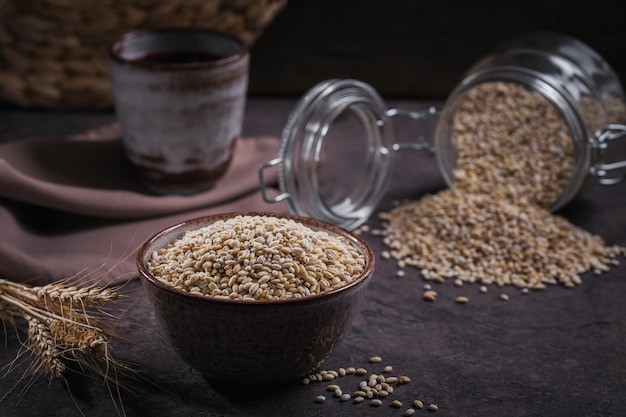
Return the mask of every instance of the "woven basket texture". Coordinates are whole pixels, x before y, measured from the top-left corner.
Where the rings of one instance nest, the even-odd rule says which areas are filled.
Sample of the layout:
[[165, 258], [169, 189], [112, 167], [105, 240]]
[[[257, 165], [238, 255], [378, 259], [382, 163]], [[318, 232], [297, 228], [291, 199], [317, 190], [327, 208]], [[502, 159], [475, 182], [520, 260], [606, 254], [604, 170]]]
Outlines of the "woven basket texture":
[[250, 48], [274, 18], [284, 7], [288, 0], [0, 0], [0, 100], [25, 107], [64, 109], [101, 109], [113, 107], [108, 72], [107, 49], [113, 40], [124, 33], [139, 28], [190, 27], [210, 28], [238, 36]]

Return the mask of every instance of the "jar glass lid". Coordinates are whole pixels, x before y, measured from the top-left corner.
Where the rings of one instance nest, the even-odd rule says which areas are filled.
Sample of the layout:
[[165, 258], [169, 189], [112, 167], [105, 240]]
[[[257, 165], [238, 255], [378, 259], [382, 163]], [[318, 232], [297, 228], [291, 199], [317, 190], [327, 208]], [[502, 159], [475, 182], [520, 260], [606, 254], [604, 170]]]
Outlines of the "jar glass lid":
[[[263, 196], [267, 202], [285, 201], [288, 208], [293, 213], [312, 217], [338, 225], [347, 229], [354, 229], [367, 220], [375, 209], [386, 189], [389, 176], [389, 165], [393, 129], [383, 100], [371, 86], [356, 80], [329, 80], [316, 85], [301, 99], [292, 112], [283, 130], [278, 158], [261, 166], [260, 173]], [[280, 194], [275, 197], [267, 196], [263, 179], [263, 170], [271, 166], [277, 166]]]

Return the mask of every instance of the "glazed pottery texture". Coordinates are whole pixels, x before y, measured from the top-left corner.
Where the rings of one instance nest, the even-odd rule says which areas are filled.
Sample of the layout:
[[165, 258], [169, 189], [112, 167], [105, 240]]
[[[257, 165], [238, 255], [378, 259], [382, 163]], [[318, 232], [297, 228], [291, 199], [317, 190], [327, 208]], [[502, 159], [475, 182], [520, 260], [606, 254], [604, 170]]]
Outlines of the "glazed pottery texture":
[[[279, 215], [268, 213], [230, 213], [189, 220], [159, 232], [142, 245], [137, 256], [138, 270], [155, 312], [170, 343], [186, 363], [212, 380], [232, 384], [254, 384], [283, 383], [293, 381], [319, 367], [341, 341], [363, 298], [374, 269], [374, 254], [364, 241], [343, 229], [314, 219], [290, 215]], [[352, 282], [340, 288], [316, 295], [273, 301], [236, 301], [189, 293], [164, 283], [149, 273], [146, 265], [154, 251], [177, 239], [187, 231], [196, 229], [221, 219], [232, 217], [238, 214], [278, 216], [291, 218], [313, 229], [322, 230], [345, 237], [365, 256], [366, 264], [364, 272]]]
[[128, 157], [147, 186], [157, 193], [189, 194], [211, 188], [229, 167], [235, 141], [240, 134], [243, 120], [248, 79], [249, 55], [242, 43], [229, 35], [203, 29], [166, 29], [162, 30], [141, 30], [127, 34], [115, 42], [110, 51], [111, 81], [116, 113], [121, 126], [124, 146]]

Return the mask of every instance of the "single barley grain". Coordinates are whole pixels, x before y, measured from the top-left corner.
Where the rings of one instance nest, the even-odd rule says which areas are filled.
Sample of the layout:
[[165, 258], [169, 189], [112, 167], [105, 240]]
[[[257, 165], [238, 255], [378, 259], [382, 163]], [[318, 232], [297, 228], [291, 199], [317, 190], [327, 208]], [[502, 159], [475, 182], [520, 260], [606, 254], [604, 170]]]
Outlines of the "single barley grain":
[[411, 379], [407, 376], [403, 375], [399, 377], [398, 382], [400, 384], [405, 384], [411, 382]]
[[418, 409], [422, 409], [424, 406], [423, 402], [421, 400], [417, 399], [413, 401], [413, 406]]
[[353, 401], [355, 403], [360, 403], [364, 401], [365, 399], [364, 397], [360, 396], [356, 397], [355, 397]]
[[325, 401], [326, 399], [327, 398], [323, 395], [319, 395], [315, 398], [315, 402], [316, 402], [320, 403]]
[[355, 372], [358, 376], [362, 376], [367, 374], [367, 369], [363, 368], [357, 368]]
[[436, 404], [432, 403], [427, 407], [428, 411], [437, 411], [439, 408]]
[[464, 296], [460, 296], [455, 299], [455, 301], [456, 303], [461, 304], [465, 304], [469, 302], [469, 298]]
[[379, 399], [374, 399], [371, 401], [371, 405], [376, 407], [380, 407], [382, 405], [382, 401]]
[[399, 408], [403, 407], [403, 403], [401, 401], [397, 400], [393, 400], [390, 405], [391, 407], [395, 408]]
[[409, 408], [405, 411], [404, 416], [413, 416], [415, 413], [417, 411], [413, 408]]
[[374, 357], [370, 357], [369, 362], [372, 363], [376, 364], [381, 362], [382, 360], [383, 359], [379, 356], [372, 356]]
[[432, 290], [427, 290], [429, 291], [425, 291], [423, 295], [423, 299], [426, 301], [428, 301], [432, 302], [436, 300], [437, 294], [436, 292]]

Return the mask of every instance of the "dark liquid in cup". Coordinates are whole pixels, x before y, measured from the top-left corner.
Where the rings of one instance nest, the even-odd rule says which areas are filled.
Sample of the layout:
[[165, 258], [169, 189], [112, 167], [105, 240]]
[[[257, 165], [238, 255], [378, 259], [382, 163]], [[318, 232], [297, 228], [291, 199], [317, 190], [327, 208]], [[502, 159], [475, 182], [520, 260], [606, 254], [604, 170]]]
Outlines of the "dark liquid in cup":
[[156, 52], [138, 55], [132, 58], [132, 61], [138, 62], [155, 63], [175, 64], [178, 63], [196, 63], [216, 61], [224, 58], [225, 56], [217, 54], [206, 52], [182, 51], [173, 52], [169, 51], [167, 52]]

